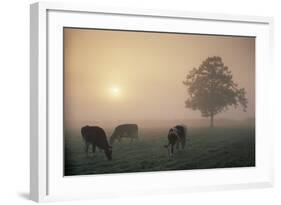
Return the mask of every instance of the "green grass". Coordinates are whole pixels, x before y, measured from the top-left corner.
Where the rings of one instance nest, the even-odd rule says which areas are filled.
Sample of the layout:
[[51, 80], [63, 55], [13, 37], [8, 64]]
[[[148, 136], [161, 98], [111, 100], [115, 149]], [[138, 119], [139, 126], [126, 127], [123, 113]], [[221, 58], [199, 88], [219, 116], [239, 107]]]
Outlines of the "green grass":
[[176, 151], [173, 159], [169, 161], [167, 149], [162, 146], [167, 144], [167, 130], [170, 128], [144, 129], [140, 128], [140, 139], [132, 143], [128, 140], [124, 139], [121, 143], [116, 142], [113, 147], [113, 161], [108, 161], [103, 153], [97, 149], [94, 155], [90, 154], [88, 157], [84, 151], [84, 144], [80, 135], [66, 132], [65, 139], [65, 175], [81, 175], [94, 174], [119, 173], [176, 170], [204, 169], [213, 168], [247, 167], [255, 165], [255, 129], [248, 127], [234, 127], [232, 128], [216, 128], [212, 129], [206, 128], [191, 128], [189, 140], [185, 149]]

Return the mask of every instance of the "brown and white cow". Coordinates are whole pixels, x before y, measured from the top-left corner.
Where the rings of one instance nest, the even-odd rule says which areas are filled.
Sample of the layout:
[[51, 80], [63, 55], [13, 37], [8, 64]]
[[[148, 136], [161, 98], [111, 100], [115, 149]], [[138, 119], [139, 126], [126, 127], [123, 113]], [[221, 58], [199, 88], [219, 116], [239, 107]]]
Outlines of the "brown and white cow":
[[85, 143], [85, 150], [88, 156], [88, 151], [89, 145], [92, 145], [92, 150], [94, 154], [95, 152], [96, 147], [97, 147], [102, 150], [104, 150], [104, 152], [108, 160], [112, 160], [112, 148], [109, 144], [107, 140], [105, 131], [101, 128], [97, 126], [88, 126], [88, 125], [81, 128], [81, 133]]
[[169, 159], [173, 158], [174, 151], [174, 147], [175, 145], [178, 150], [181, 144], [181, 149], [184, 149], [185, 147], [187, 135], [187, 130], [186, 126], [180, 125], [176, 125], [176, 126], [170, 129], [168, 133], [168, 144], [163, 146], [166, 147], [168, 149], [168, 153]]

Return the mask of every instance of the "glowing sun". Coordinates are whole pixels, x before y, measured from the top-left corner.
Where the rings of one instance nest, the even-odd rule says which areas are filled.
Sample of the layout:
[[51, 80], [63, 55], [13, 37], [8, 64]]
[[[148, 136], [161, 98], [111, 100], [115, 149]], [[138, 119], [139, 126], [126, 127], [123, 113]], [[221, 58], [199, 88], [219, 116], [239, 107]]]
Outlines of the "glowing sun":
[[120, 87], [116, 85], [114, 85], [110, 87], [110, 92], [111, 96], [116, 97], [120, 96], [121, 92]]

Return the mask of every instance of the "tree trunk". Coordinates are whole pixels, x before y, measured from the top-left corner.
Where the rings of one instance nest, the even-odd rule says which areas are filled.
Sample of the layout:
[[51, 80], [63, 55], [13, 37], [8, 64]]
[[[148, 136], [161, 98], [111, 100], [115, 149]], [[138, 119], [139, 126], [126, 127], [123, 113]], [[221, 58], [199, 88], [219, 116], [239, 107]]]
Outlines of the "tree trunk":
[[211, 114], [210, 119], [210, 127], [213, 128], [214, 126], [214, 116], [215, 115]]

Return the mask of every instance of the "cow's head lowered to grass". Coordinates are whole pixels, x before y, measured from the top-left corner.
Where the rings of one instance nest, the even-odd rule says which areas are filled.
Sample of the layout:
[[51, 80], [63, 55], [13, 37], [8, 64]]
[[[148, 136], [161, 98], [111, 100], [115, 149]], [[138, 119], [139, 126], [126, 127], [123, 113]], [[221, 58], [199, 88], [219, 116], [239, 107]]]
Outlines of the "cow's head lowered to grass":
[[96, 126], [85, 126], [81, 128], [81, 133], [84, 140], [86, 147], [86, 151], [88, 155], [88, 149], [89, 145], [92, 145], [92, 150], [94, 154], [97, 146], [100, 150], [104, 150], [104, 152], [108, 160], [112, 160], [112, 146], [110, 146], [107, 140], [106, 134], [104, 130], [100, 127]]

